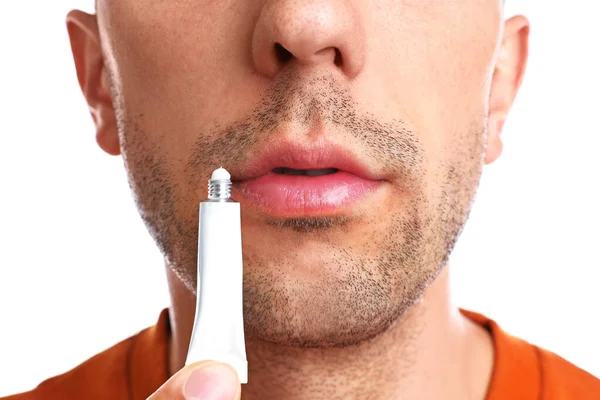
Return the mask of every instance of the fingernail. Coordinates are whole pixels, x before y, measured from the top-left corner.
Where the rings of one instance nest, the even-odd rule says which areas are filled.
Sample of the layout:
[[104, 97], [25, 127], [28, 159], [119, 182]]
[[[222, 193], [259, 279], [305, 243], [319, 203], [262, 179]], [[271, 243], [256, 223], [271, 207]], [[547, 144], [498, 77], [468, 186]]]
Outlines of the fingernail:
[[192, 372], [185, 385], [184, 392], [186, 400], [233, 400], [237, 392], [239, 383], [237, 376], [234, 370], [225, 365], [217, 364], [198, 369]]

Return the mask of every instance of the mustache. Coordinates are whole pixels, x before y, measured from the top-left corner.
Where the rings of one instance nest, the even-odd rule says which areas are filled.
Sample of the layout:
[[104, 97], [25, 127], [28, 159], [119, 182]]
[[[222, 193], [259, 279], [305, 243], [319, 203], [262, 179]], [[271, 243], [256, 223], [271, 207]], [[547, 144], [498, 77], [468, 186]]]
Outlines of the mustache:
[[345, 88], [332, 76], [320, 76], [309, 79], [303, 78], [297, 71], [290, 69], [282, 74], [265, 93], [258, 104], [247, 117], [224, 127], [217, 126], [199, 135], [192, 148], [187, 165], [190, 175], [194, 181], [198, 182], [199, 174], [210, 168], [224, 166], [230, 170], [238, 170], [272, 138], [281, 127], [292, 122], [308, 127], [316, 123], [328, 123], [334, 126], [336, 132], [342, 132], [368, 156], [373, 165], [381, 165], [388, 173], [401, 176], [406, 180], [414, 180], [422, 175], [423, 169], [424, 152], [416, 134], [401, 120], [381, 121], [369, 113], [361, 112], [349, 89]]

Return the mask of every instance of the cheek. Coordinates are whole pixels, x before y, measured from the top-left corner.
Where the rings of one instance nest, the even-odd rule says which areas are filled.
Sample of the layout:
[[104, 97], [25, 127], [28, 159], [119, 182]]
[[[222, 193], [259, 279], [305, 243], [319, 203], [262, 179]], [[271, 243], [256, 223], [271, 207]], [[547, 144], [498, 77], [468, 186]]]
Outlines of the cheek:
[[224, 110], [231, 110], [229, 99], [245, 91], [251, 94], [254, 88], [244, 85], [244, 70], [252, 64], [248, 62], [252, 16], [260, 10], [251, 2], [223, 1], [105, 0], [109, 4], [102, 15], [102, 23], [107, 41], [106, 49], [110, 49], [110, 67], [124, 101], [124, 112], [132, 118], [142, 115], [150, 135], [167, 135], [174, 146], [185, 146], [206, 124], [218, 124]]
[[[494, 56], [497, 48], [501, 18], [499, 11], [488, 2], [464, 0], [464, 4], [447, 0], [432, 1], [426, 6], [420, 2], [404, 0], [388, 8], [381, 5], [380, 16], [374, 19], [400, 22], [396, 24], [381, 24], [378, 30], [372, 27], [371, 41], [379, 50], [371, 54], [371, 64], [375, 72], [370, 75], [385, 96], [391, 99], [387, 112], [399, 118], [406, 119], [418, 134], [424, 150], [426, 170], [424, 189], [432, 207], [452, 190], [447, 185], [472, 187], [480, 163], [489, 92], [489, 83], [493, 72]], [[453, 169], [454, 177], [448, 175]]]
[[463, 131], [472, 129], [472, 124], [484, 119], [487, 111], [487, 99], [501, 20], [498, 8], [489, 2], [474, 0], [453, 1], [445, 0], [429, 1], [425, 4], [412, 0], [404, 0], [399, 2], [390, 2], [387, 8], [381, 5], [374, 20], [391, 21], [372, 28], [371, 42], [380, 50], [372, 54], [372, 65], [377, 67], [377, 74], [373, 74], [379, 86], [389, 97], [398, 117], [408, 119], [420, 136], [431, 163], [439, 162], [434, 159], [456, 146], [456, 135]]

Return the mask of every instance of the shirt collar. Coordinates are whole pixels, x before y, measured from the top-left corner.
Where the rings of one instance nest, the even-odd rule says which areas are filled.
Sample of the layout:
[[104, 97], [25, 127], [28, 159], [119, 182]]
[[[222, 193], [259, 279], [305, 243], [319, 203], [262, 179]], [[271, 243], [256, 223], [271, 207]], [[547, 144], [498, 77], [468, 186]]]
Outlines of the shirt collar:
[[169, 318], [168, 307], [161, 311], [156, 325], [146, 329], [135, 336], [127, 358], [128, 383], [129, 397], [131, 400], [146, 399], [153, 393], [169, 378], [168, 367], [168, 345], [171, 332]]
[[540, 356], [538, 348], [522, 340], [512, 336], [503, 331], [496, 322], [472, 311], [460, 310], [465, 316], [489, 331], [492, 337], [494, 345], [494, 363], [492, 375], [488, 388], [486, 400], [523, 399], [539, 399], [541, 395], [541, 388], [542, 382]]

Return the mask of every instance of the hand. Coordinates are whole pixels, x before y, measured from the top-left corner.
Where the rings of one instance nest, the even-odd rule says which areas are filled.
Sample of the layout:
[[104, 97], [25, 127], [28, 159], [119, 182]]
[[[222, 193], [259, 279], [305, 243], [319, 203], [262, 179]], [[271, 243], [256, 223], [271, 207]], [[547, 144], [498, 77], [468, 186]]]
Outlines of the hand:
[[146, 400], [240, 400], [241, 396], [241, 386], [237, 374], [234, 369], [227, 364], [211, 361], [203, 361], [197, 363], [191, 364], [185, 367], [175, 374], [154, 393]]

